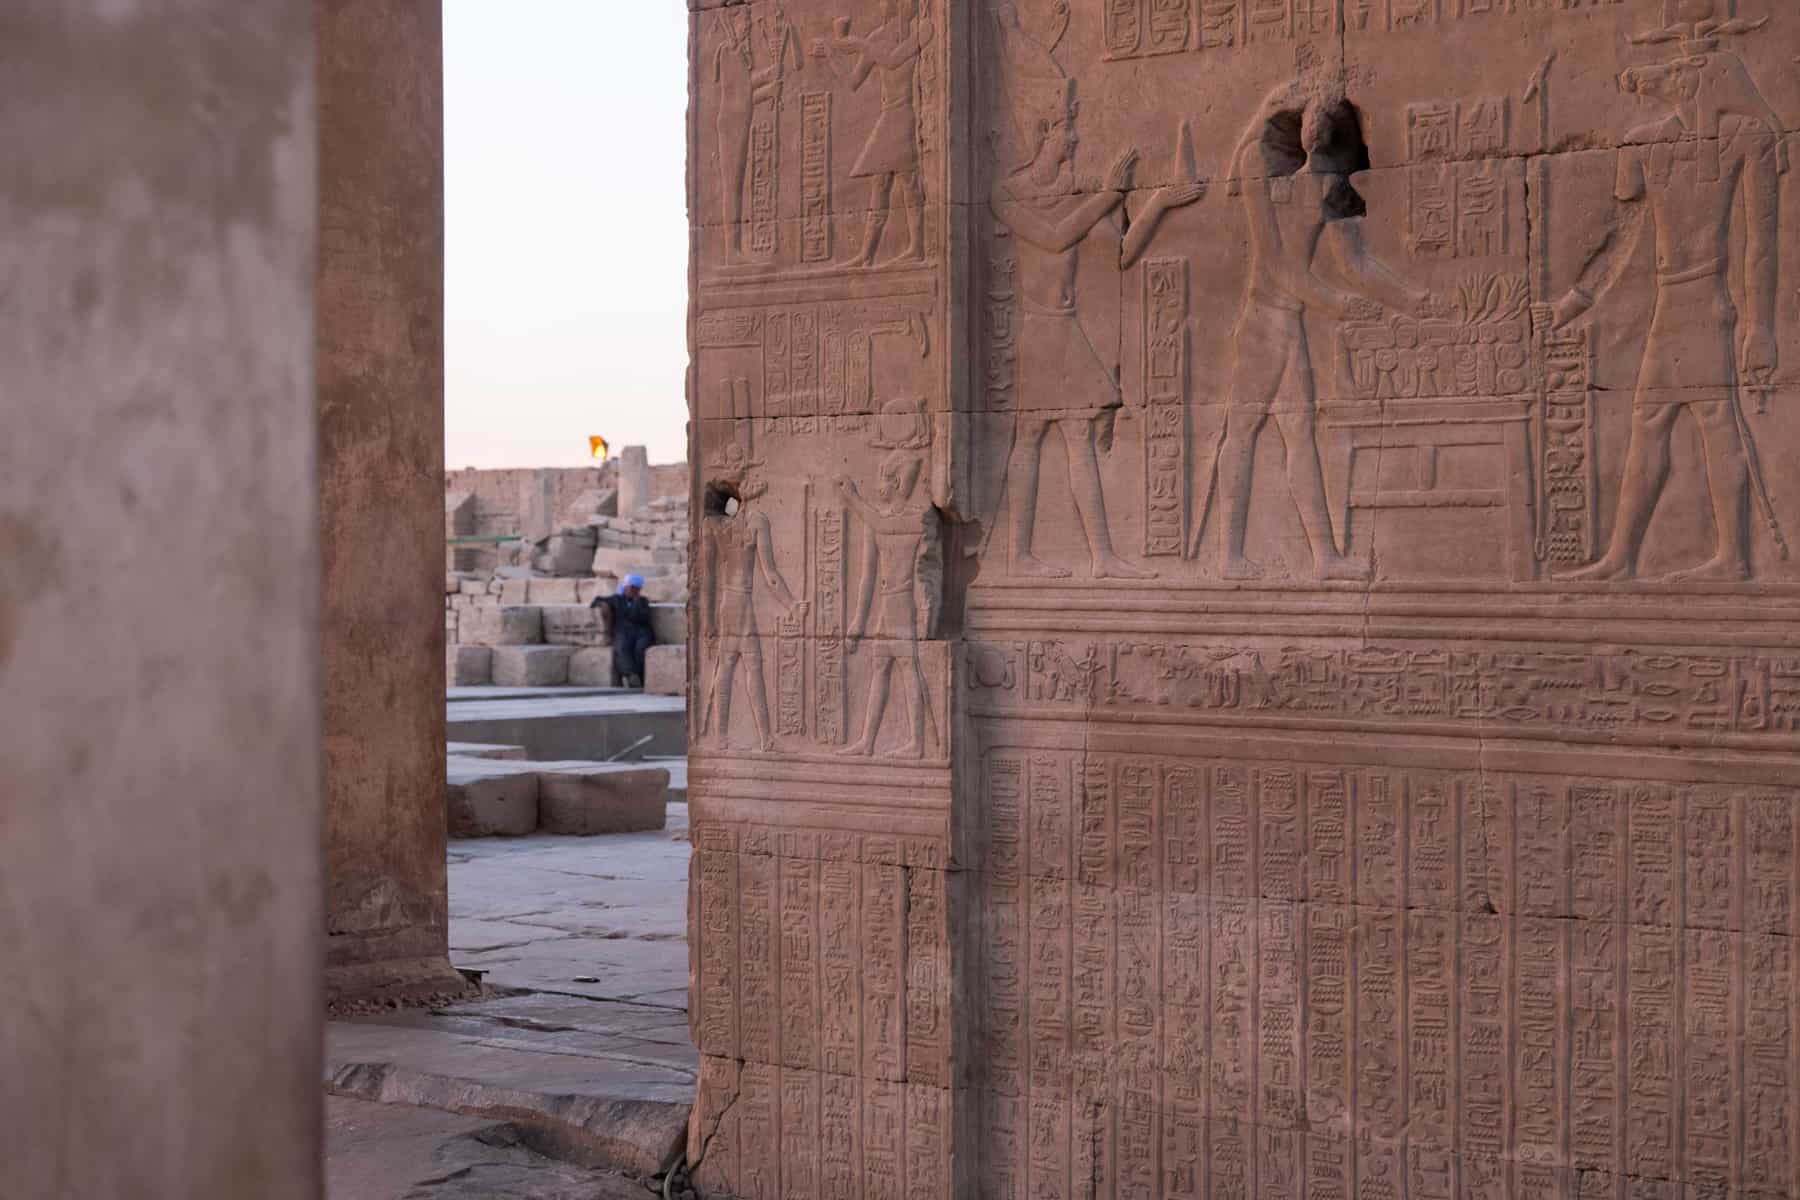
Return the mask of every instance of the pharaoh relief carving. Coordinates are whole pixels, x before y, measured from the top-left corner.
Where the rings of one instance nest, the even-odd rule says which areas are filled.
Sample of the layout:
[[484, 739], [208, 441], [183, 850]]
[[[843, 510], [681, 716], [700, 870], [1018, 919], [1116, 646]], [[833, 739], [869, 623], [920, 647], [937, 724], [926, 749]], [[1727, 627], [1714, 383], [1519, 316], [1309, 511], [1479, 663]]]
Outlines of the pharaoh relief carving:
[[944, 731], [921, 660], [920, 641], [932, 636], [942, 583], [941, 521], [920, 487], [930, 435], [922, 404], [896, 401], [887, 405], [872, 444], [886, 451], [879, 463], [876, 496], [865, 499], [855, 481], [846, 476], [837, 480], [838, 490], [862, 526], [860, 584], [855, 590], [855, 606], [847, 627], [847, 649], [861, 658], [870, 678], [861, 734], [840, 752], [848, 756], [874, 755], [892, 694], [898, 689], [907, 713], [906, 738], [892, 753], [893, 757], [918, 758], [928, 746], [944, 746]]
[[[1227, 415], [1216, 452], [1216, 476], [1223, 521], [1218, 570], [1223, 579], [1260, 579], [1263, 569], [1244, 553], [1257, 441], [1273, 412], [1284, 442], [1287, 491], [1310, 543], [1314, 574], [1321, 579], [1367, 579], [1371, 564], [1343, 555], [1331, 523], [1317, 443], [1317, 395], [1304, 317], [1309, 305], [1322, 307], [1342, 320], [1365, 316], [1382, 301], [1425, 318], [1436, 311], [1428, 293], [1407, 283], [1367, 252], [1362, 227], [1365, 207], [1350, 178], [1369, 165], [1356, 114], [1339, 91], [1299, 83], [1268, 96], [1239, 141], [1232, 165], [1248, 232], [1249, 258], [1240, 316], [1233, 332]], [[1321, 270], [1325, 259], [1333, 260], [1335, 271]]]
[[[1139, 152], [1130, 148], [1116, 155], [1098, 192], [1082, 193], [1075, 177], [1078, 106], [1075, 83], [1055, 58], [1054, 49], [1024, 27], [1016, 6], [1000, 4], [996, 21], [1009, 126], [1001, 138], [1006, 167], [992, 191], [991, 206], [1002, 235], [1016, 242], [1018, 317], [1013, 352], [1018, 366], [1011, 449], [1006, 456], [1004, 508], [1010, 543], [1008, 565], [1013, 575], [1065, 577], [1069, 569], [1041, 559], [1032, 548], [1039, 507], [1039, 478], [1045, 441], [1054, 430], [1065, 454], [1075, 514], [1085, 539], [1091, 574], [1097, 578], [1146, 579], [1156, 572], [1127, 561], [1115, 552], [1100, 475], [1099, 456], [1111, 449], [1114, 420], [1123, 401], [1114, 369], [1096, 350], [1081, 319], [1077, 248], [1088, 237], [1120, 234], [1114, 218], [1125, 202]], [[1121, 238], [1120, 267], [1127, 268], [1144, 252], [1166, 212], [1198, 201], [1204, 190], [1197, 181], [1156, 188]]]
[[712, 458], [709, 493], [702, 517], [702, 562], [700, 568], [705, 650], [712, 667], [707, 674], [696, 724], [701, 735], [713, 734], [721, 745], [729, 745], [732, 731], [731, 714], [735, 685], [741, 677], [746, 690], [757, 749], [767, 752], [775, 747], [763, 667], [763, 636], [757, 617], [758, 582], [785, 614], [801, 608], [777, 565], [769, 517], [755, 506], [768, 490], [748, 447], [735, 441], [726, 443]]
[[[999, 87], [988, 100], [1005, 149], [995, 157], [983, 295], [982, 410], [993, 414], [975, 451], [991, 484], [981, 554], [994, 581], [1075, 575], [1227, 585], [1374, 581], [1434, 588], [1478, 579], [1497, 588], [1592, 591], [1594, 584], [1794, 583], [1786, 533], [1796, 519], [1777, 472], [1796, 431], [1778, 403], [1779, 209], [1787, 162], [1783, 120], [1743, 50], [1771, 28], [1726, 0], [1644, 0], [1640, 3], [1372, 5], [1373, 21], [1292, 3], [1108, 3], [1102, 15], [1024, 0], [992, 0]], [[1369, 55], [1507, 28], [1545, 38], [1471, 81], [1428, 66], [1388, 82]], [[1290, 75], [1236, 121], [1222, 115], [1238, 92], [1206, 93], [1206, 120], [1184, 119], [1185, 100], [1156, 103], [1189, 62], [1240, 77]], [[1184, 130], [1172, 165], [1140, 169], [1131, 146], [1170, 116]], [[1106, 180], [1084, 186], [1073, 172], [1078, 124], [1114, 165]], [[1099, 277], [1089, 242], [1120, 233], [1121, 289]], [[1111, 99], [1097, 134], [1073, 102], [1082, 89]], [[1060, 448], [1068, 462], [1068, 485], [1040, 469]], [[1596, 77], [1590, 65], [1607, 54], [1625, 68]], [[1086, 56], [1079, 85], [1061, 60]], [[1326, 33], [1362, 34], [1335, 50]], [[1199, 200], [1194, 217], [1163, 219]], [[1147, 107], [1120, 114], [1119, 96]]]
[[[872, 268], [903, 273], [928, 261], [930, 236], [926, 208], [931, 172], [941, 157], [937, 147], [939, 55], [932, 0], [886, 0], [851, 6], [814, 0], [759, 0], [753, 4], [720, 6], [702, 19], [700, 33], [708, 85], [700, 99], [715, 115], [698, 148], [713, 165], [719, 191], [719, 210], [701, 221], [709, 232], [701, 251], [703, 308], [734, 298], [718, 285], [782, 276], [828, 285], [809, 299], [850, 296], [840, 283]], [[881, 294], [918, 288], [920, 280], [904, 279]], [[864, 285], [857, 296], [877, 295]]]
[[923, 19], [920, 0], [882, 0], [882, 23], [865, 36], [854, 33], [852, 17], [837, 18], [829, 41], [815, 42], [814, 55], [828, 57], [844, 76], [852, 89], [861, 89], [873, 76], [879, 80], [880, 113], [849, 173], [854, 178], [870, 180], [871, 191], [863, 241], [855, 260], [858, 265], [875, 264], [896, 197], [905, 210], [907, 240], [894, 259], [922, 260], [924, 253], [923, 198], [917, 89], [918, 63], [934, 34], [933, 26]]

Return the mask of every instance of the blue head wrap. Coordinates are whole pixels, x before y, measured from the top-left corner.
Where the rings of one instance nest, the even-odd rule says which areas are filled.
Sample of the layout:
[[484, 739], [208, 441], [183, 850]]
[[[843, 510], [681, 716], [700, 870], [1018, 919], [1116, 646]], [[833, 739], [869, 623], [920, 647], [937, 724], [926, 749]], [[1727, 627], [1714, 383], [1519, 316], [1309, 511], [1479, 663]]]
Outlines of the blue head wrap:
[[643, 576], [639, 574], [633, 573], [626, 576], [620, 585], [619, 589], [622, 594], [627, 587], [635, 587], [642, 589], [645, 585], [645, 580]]

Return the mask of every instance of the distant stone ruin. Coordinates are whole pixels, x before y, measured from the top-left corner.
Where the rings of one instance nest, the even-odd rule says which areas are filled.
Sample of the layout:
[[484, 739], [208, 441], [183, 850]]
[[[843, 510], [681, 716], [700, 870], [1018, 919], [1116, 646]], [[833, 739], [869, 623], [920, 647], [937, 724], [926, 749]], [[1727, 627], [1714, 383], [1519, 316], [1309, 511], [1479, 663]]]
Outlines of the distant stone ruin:
[[446, 476], [445, 507], [447, 549], [445, 609], [449, 686], [611, 686], [616, 684], [600, 612], [588, 606], [594, 598], [612, 593], [628, 574], [641, 574], [655, 614], [656, 645], [646, 666], [650, 688], [678, 695], [684, 688], [689, 531], [686, 464], [649, 465], [643, 447], [626, 447], [619, 458], [597, 467], [451, 471]]

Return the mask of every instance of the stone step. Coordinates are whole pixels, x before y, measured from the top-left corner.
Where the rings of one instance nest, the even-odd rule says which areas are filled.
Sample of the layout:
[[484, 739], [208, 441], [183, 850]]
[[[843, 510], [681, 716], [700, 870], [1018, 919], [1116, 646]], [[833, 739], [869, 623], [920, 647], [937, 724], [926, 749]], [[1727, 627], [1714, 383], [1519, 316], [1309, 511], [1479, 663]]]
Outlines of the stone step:
[[499, 645], [492, 648], [492, 681], [498, 687], [534, 687], [567, 684], [569, 676], [569, 666], [574, 647], [566, 645]]
[[651, 605], [651, 624], [656, 643], [662, 645], [686, 644], [687, 638], [687, 612], [685, 603], [656, 603]]
[[[452, 643], [446, 646], [447, 687], [484, 686], [491, 683], [492, 652], [489, 646]], [[458, 634], [461, 628], [459, 621]]]
[[447, 755], [457, 757], [496, 760], [523, 760], [527, 757], [524, 747], [494, 743], [452, 742], [447, 743]]
[[[494, 695], [448, 704], [448, 736], [459, 741], [522, 745], [534, 759], [600, 761], [620, 753], [671, 755], [684, 754], [687, 746], [685, 706], [680, 698], [613, 691], [583, 693], [572, 694], [554, 689], [538, 696]], [[633, 748], [646, 734], [652, 736], [650, 743]]]
[[450, 756], [447, 760], [446, 814], [449, 837], [464, 838], [529, 835], [537, 830], [539, 818], [539, 778], [537, 765], [520, 760]]
[[538, 762], [524, 759], [522, 747], [487, 747], [520, 752], [517, 757], [447, 755], [446, 818], [451, 838], [524, 836], [533, 833], [585, 836], [663, 829], [665, 823], [670, 771], [660, 764], [571, 761]]
[[652, 646], [646, 655], [645, 692], [657, 695], [685, 695], [687, 687], [687, 646], [683, 643]]
[[[553, 1024], [543, 1014], [485, 1016], [491, 1006], [509, 1014], [520, 1002], [550, 998], [506, 997], [453, 1008], [443, 1015], [418, 1010], [329, 1024], [323, 1081], [331, 1095], [501, 1119], [532, 1132], [532, 1148], [580, 1165], [624, 1171], [648, 1178], [674, 1156], [685, 1137], [697, 1064], [690, 1051], [682, 1058], [623, 1023], [615, 1034], [591, 1017], [577, 1030], [565, 1017], [556, 1033], [533, 1037], [532, 1027]], [[629, 1018], [643, 1013], [642, 1006], [586, 1002], [587, 1010], [614, 1009]]]
[[570, 763], [534, 763], [539, 769], [538, 823], [540, 832], [583, 836], [663, 829], [665, 823], [669, 773], [665, 768], [637, 763]]
[[542, 642], [541, 609], [520, 604], [506, 603], [504, 595], [499, 607], [477, 607], [464, 610], [459, 615], [459, 640], [465, 644], [493, 646], [523, 646]]

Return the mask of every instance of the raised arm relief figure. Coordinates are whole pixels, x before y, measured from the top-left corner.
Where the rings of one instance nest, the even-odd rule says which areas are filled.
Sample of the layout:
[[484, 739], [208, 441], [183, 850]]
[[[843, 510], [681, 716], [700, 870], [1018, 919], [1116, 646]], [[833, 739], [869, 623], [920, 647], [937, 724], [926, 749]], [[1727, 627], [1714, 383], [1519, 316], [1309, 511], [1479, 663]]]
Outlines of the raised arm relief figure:
[[[1370, 578], [1372, 565], [1342, 554], [1332, 527], [1316, 439], [1316, 390], [1304, 319], [1310, 305], [1342, 318], [1377, 303], [1426, 316], [1432, 309], [1428, 294], [1404, 281], [1367, 251], [1363, 229], [1364, 205], [1350, 180], [1369, 165], [1356, 111], [1337, 93], [1307, 93], [1295, 84], [1271, 94], [1251, 121], [1236, 149], [1233, 170], [1248, 228], [1249, 262], [1240, 315], [1232, 335], [1233, 354], [1226, 421], [1218, 453], [1217, 484], [1224, 514], [1218, 570], [1225, 579], [1260, 579], [1263, 569], [1244, 554], [1257, 441], [1272, 414], [1285, 444], [1287, 487], [1311, 548], [1315, 576], [1320, 579], [1359, 580]], [[1328, 263], [1337, 278], [1335, 282], [1319, 270]]]
[[[1742, 75], [1728, 112], [1715, 111], [1719, 88], [1705, 86], [1708, 78], [1738, 78], [1742, 71], [1721, 71], [1712, 42], [1683, 43], [1683, 56], [1663, 64], [1630, 68], [1621, 75], [1621, 88], [1662, 106], [1668, 115], [1633, 130], [1617, 153], [1614, 205], [1606, 236], [1553, 311], [1558, 328], [1587, 312], [1624, 274], [1642, 238], [1654, 237], [1656, 266], [1654, 308], [1632, 406], [1630, 439], [1617, 509], [1607, 548], [1600, 558], [1568, 579], [1634, 578], [1648, 527], [1670, 470], [1671, 433], [1682, 411], [1691, 412], [1701, 432], [1715, 541], [1714, 553], [1703, 564], [1671, 575], [1676, 580], [1741, 580], [1749, 577], [1748, 505], [1753, 481], [1770, 530], [1783, 546], [1742, 407], [1741, 392], [1769, 387], [1779, 358], [1774, 330], [1778, 258], [1775, 242], [1782, 165], [1779, 129], [1739, 110], [1754, 107], [1741, 92], [1754, 86]], [[1734, 221], [1741, 214], [1745, 313], [1735, 307], [1729, 288]]]
[[[919, 639], [929, 636], [942, 569], [939, 515], [929, 504], [914, 500], [922, 468], [920, 456], [898, 449], [882, 459], [876, 500], [866, 500], [848, 478], [838, 480], [839, 491], [864, 524], [863, 572], [847, 634], [851, 652], [864, 645], [873, 670], [862, 734], [839, 753], [862, 756], [873, 755], [896, 675], [900, 676], [909, 721], [907, 742], [893, 753], [900, 757], [919, 757], [925, 748], [927, 731], [933, 741], [941, 741], [919, 657]], [[924, 590], [926, 610], [920, 613], [917, 591]]]
[[762, 667], [761, 638], [755, 611], [755, 585], [759, 574], [784, 610], [793, 610], [798, 604], [776, 565], [768, 516], [747, 507], [764, 493], [765, 485], [753, 475], [744, 474], [737, 486], [738, 509], [735, 514], [707, 511], [703, 518], [704, 540], [701, 585], [705, 618], [704, 641], [714, 666], [698, 725], [700, 734], [713, 725], [722, 743], [728, 742], [733, 687], [739, 665], [744, 667], [752, 717], [760, 750], [769, 751], [774, 746]]
[[[1046, 435], [1055, 428], [1066, 452], [1071, 491], [1096, 578], [1146, 579], [1155, 574], [1120, 558], [1113, 549], [1098, 464], [1098, 452], [1110, 446], [1112, 421], [1123, 400], [1114, 371], [1097, 353], [1079, 317], [1077, 287], [1078, 247], [1125, 203], [1137, 152], [1127, 149], [1115, 159], [1100, 192], [1079, 192], [1074, 173], [1077, 107], [1073, 84], [1049, 52], [1019, 26], [1011, 10], [1000, 17], [1006, 81], [1016, 145], [1023, 162], [994, 185], [990, 202], [995, 217], [1017, 240], [1020, 303], [1016, 425], [1007, 467], [1007, 480], [1012, 572], [1020, 575], [1061, 578], [1070, 572], [1041, 560], [1032, 552], [1041, 459]], [[1203, 186], [1192, 183], [1157, 188], [1126, 230], [1120, 254], [1121, 270], [1137, 260], [1166, 212], [1199, 199]]]
[[854, 35], [850, 18], [838, 18], [830, 43], [816, 44], [815, 55], [829, 51], [838, 59], [848, 59], [848, 79], [853, 89], [860, 89], [872, 75], [880, 74], [881, 111], [850, 173], [852, 177], [872, 180], [871, 206], [866, 218], [864, 242], [856, 262], [862, 265], [873, 265], [882, 242], [896, 190], [906, 213], [908, 242], [894, 259], [922, 259], [924, 250], [923, 193], [920, 178], [920, 151], [915, 78], [920, 57], [933, 37], [933, 26], [920, 19], [919, 0], [882, 0], [883, 23], [866, 36]]

